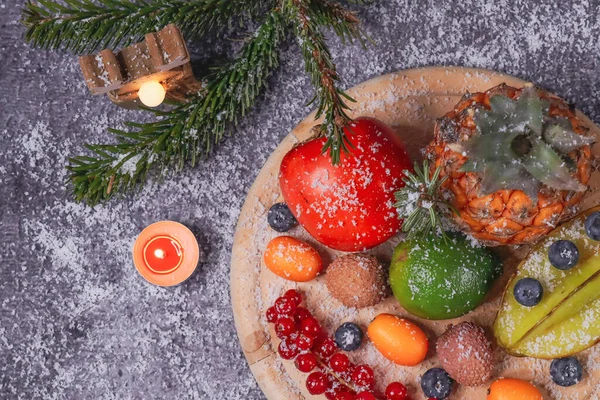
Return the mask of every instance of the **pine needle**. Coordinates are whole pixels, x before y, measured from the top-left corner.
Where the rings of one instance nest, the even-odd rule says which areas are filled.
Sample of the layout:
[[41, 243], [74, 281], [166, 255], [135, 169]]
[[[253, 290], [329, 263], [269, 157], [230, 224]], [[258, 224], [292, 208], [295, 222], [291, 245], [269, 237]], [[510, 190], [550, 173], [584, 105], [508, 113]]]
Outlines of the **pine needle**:
[[445, 238], [445, 229], [448, 224], [448, 215], [453, 212], [458, 213], [449, 203], [442, 199], [441, 189], [448, 176], [440, 177], [441, 167], [437, 168], [431, 176], [429, 164], [426, 159], [422, 165], [415, 163], [413, 172], [405, 171], [403, 179], [405, 186], [395, 193], [396, 202], [394, 205], [398, 211], [399, 217], [404, 219], [402, 226], [402, 231], [407, 233], [407, 238], [423, 237], [432, 234], [440, 234]]
[[[311, 81], [316, 91], [315, 98], [311, 101], [317, 104], [315, 119], [325, 116], [320, 128], [321, 132], [327, 139], [322, 152], [329, 151], [333, 164], [339, 163], [341, 159], [341, 151], [349, 152], [352, 145], [345, 131], [351, 129], [350, 125], [351, 119], [347, 113], [350, 108], [347, 103], [356, 101], [335, 85], [340, 80], [324, 37], [319, 27], [318, 19], [310, 6], [310, 2], [301, 0], [288, 0], [284, 12], [293, 27], [304, 58], [306, 72], [310, 75]], [[346, 29], [351, 29], [352, 24], [348, 24]], [[334, 9], [329, 9], [329, 13], [334, 13]], [[354, 33], [359, 36], [359, 31]]]
[[79, 54], [93, 52], [99, 49], [125, 46], [142, 40], [147, 33], [157, 31], [170, 23], [176, 23], [184, 36], [189, 38], [200, 36], [215, 28], [229, 25], [233, 19], [241, 20], [242, 14], [258, 15], [265, 7], [271, 5], [273, 1], [247, 0], [196, 0], [192, 1], [178, 0], [101, 0], [94, 2], [87, 0], [68, 0], [64, 4], [50, 0], [38, 0], [37, 4], [29, 0], [24, 7], [21, 22], [27, 27], [25, 39], [34, 46], [46, 49], [55, 49], [59, 48]]

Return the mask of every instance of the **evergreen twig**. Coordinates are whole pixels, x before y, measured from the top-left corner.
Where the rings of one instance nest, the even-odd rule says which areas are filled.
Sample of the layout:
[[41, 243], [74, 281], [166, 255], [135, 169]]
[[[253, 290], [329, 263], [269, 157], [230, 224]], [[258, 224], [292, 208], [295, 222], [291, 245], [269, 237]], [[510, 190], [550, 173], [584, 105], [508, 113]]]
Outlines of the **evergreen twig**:
[[350, 108], [346, 103], [356, 101], [336, 86], [339, 78], [329, 50], [324, 37], [319, 28], [318, 20], [310, 7], [310, 2], [306, 0], [288, 0], [285, 4], [284, 13], [288, 18], [293, 26], [305, 61], [305, 68], [311, 78], [311, 82], [315, 88], [316, 94], [309, 104], [317, 103], [316, 119], [325, 116], [321, 125], [321, 132], [327, 138], [323, 151], [329, 151], [333, 163], [336, 164], [340, 162], [342, 150], [348, 152], [352, 145], [343, 128], [350, 129], [349, 124], [351, 120], [347, 112]]
[[365, 47], [367, 41], [373, 42], [366, 34], [361, 27], [360, 22], [355, 12], [350, 11], [346, 9], [338, 3], [331, 2], [327, 0], [311, 0], [308, 5], [310, 8], [313, 16], [318, 24], [324, 26], [331, 28], [343, 42], [352, 44], [355, 38]]
[[187, 161], [194, 165], [198, 157], [210, 153], [214, 144], [218, 143], [224, 136], [228, 125], [236, 125], [239, 116], [244, 114], [251, 106], [265, 84], [266, 78], [279, 62], [278, 45], [284, 36], [285, 23], [279, 11], [275, 10], [268, 14], [256, 33], [243, 47], [240, 57], [230, 64], [219, 68], [207, 81], [205, 88], [189, 102], [169, 111], [152, 111], [162, 119], [151, 123], [127, 123], [131, 131], [111, 130], [121, 143], [113, 145], [88, 145], [94, 156], [80, 156], [70, 159], [71, 180], [76, 200], [84, 200], [91, 205], [107, 200], [115, 194], [130, 191], [143, 184], [149, 171], [156, 166], [162, 176], [169, 168], [182, 169]]
[[125, 46], [140, 41], [149, 32], [158, 31], [170, 23], [176, 23], [185, 37], [201, 36], [213, 28], [226, 25], [236, 18], [240, 18], [244, 12], [255, 15], [272, 1], [248, 0], [105, 0], [64, 0], [64, 4], [51, 0], [38, 0], [37, 4], [28, 0], [23, 11], [22, 22], [27, 27], [26, 40], [37, 47], [48, 49], [60, 48], [77, 53], [91, 52], [104, 48], [113, 48], [120, 45]]
[[440, 234], [446, 239], [446, 230], [450, 223], [447, 217], [453, 213], [459, 214], [442, 196], [441, 189], [448, 176], [440, 176], [442, 167], [437, 167], [431, 175], [429, 162], [425, 159], [422, 165], [415, 163], [412, 171], [404, 171], [403, 183], [406, 185], [395, 193], [396, 202], [394, 205], [397, 209], [399, 217], [403, 218], [402, 231], [407, 233], [407, 238], [424, 237], [430, 234]]

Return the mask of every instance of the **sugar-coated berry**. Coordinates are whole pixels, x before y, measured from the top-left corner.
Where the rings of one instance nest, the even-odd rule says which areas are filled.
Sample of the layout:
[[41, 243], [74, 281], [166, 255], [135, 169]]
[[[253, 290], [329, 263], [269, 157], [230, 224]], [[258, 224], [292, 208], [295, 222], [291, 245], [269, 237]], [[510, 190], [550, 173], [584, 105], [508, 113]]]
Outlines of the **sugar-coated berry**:
[[297, 324], [300, 324], [303, 320], [307, 318], [312, 317], [311, 313], [305, 308], [303, 307], [297, 307], [294, 316], [294, 318]]
[[296, 290], [294, 289], [290, 289], [284, 293], [284, 297], [286, 297], [292, 299], [296, 305], [297, 306], [299, 306], [300, 305], [302, 301], [302, 297], [300, 293]]
[[275, 303], [275, 307], [277, 312], [281, 315], [292, 315], [295, 313], [297, 306], [295, 300], [289, 297], [283, 296], [277, 299]]
[[323, 267], [323, 261], [319, 253], [309, 244], [290, 236], [279, 236], [272, 239], [267, 245], [263, 257], [265, 265], [270, 271], [281, 278], [296, 282], [306, 282], [315, 278], [321, 271]]
[[596, 211], [587, 217], [584, 224], [586, 233], [590, 239], [600, 241], [600, 211]]
[[451, 394], [453, 386], [453, 381], [446, 371], [440, 368], [432, 368], [423, 375], [421, 379], [421, 387], [426, 397], [432, 397], [441, 400], [446, 399]]
[[356, 394], [355, 400], [377, 400], [377, 399], [373, 393], [367, 391], [363, 391]]
[[363, 332], [360, 327], [356, 324], [351, 322], [345, 322], [337, 328], [334, 336], [337, 347], [345, 351], [351, 351], [355, 350], [359, 348], [362, 342], [364, 336]]
[[271, 228], [278, 232], [286, 232], [288, 231], [298, 224], [296, 219], [291, 212], [288, 206], [284, 203], [275, 203], [269, 210], [267, 216], [267, 221]]
[[565, 387], [573, 386], [581, 381], [583, 373], [581, 363], [574, 357], [567, 357], [553, 360], [550, 367], [550, 371], [551, 377], [554, 383], [560, 386]]
[[318, 321], [313, 317], [308, 317], [301, 322], [301, 332], [307, 336], [314, 338], [318, 336], [321, 332], [321, 327]]
[[317, 359], [315, 355], [311, 353], [304, 353], [297, 356], [295, 361], [295, 365], [298, 370], [302, 372], [307, 373], [311, 371], [316, 367], [317, 363]]
[[350, 365], [350, 362], [348, 357], [344, 354], [340, 353], [337, 353], [332, 355], [329, 361], [329, 365], [332, 369], [334, 372], [338, 372], [339, 373], [347, 371]]
[[279, 345], [278, 347], [278, 351], [280, 355], [283, 359], [290, 360], [294, 358], [298, 354], [298, 350], [296, 346], [286, 340], [282, 340]]
[[267, 321], [270, 323], [274, 323], [277, 320], [278, 314], [276, 310], [275, 306], [272, 306], [267, 309], [266, 314]]
[[500, 378], [492, 383], [488, 391], [487, 400], [511, 400], [516, 399], [539, 400], [543, 400], [544, 398], [541, 392], [531, 383], [523, 380], [511, 378]]
[[408, 391], [406, 387], [402, 384], [398, 382], [391, 382], [386, 388], [385, 392], [386, 400], [408, 400]]
[[371, 341], [377, 349], [384, 357], [397, 364], [407, 366], [414, 366], [422, 362], [426, 357], [429, 346], [428, 338], [421, 328], [414, 323], [406, 319], [398, 317], [394, 315], [384, 313], [378, 315], [370, 324], [367, 332]]
[[521, 278], [516, 284], [513, 291], [516, 301], [520, 304], [527, 307], [532, 307], [538, 304], [541, 300], [543, 296], [543, 288], [541, 284], [538, 280], [531, 278]]
[[316, 353], [323, 358], [326, 359], [332, 356], [337, 350], [337, 348], [333, 339], [329, 338], [325, 338], [324, 340], [318, 342], [315, 349]]
[[357, 398], [351, 392], [347, 391], [343, 391], [336, 393], [334, 399], [337, 400], [354, 400]]
[[359, 365], [354, 368], [352, 372], [351, 377], [352, 382], [353, 382], [359, 386], [367, 387], [371, 387], [374, 383], [374, 374], [372, 369], [367, 365]]
[[306, 351], [311, 350], [314, 344], [314, 342], [313, 338], [307, 336], [302, 334], [300, 334], [297, 339], [296, 342], [299, 349], [299, 350]]
[[286, 316], [280, 316], [275, 324], [275, 329], [277, 337], [282, 338], [288, 337], [297, 330], [294, 320], [290, 317]]
[[307, 389], [311, 395], [319, 395], [325, 393], [329, 386], [329, 381], [326, 376], [326, 375], [321, 372], [313, 372], [307, 377], [306, 384]]
[[578, 248], [572, 241], [566, 240], [557, 240], [548, 248], [548, 257], [551, 264], [556, 268], [563, 270], [568, 270], [574, 267], [579, 261], [580, 254]]

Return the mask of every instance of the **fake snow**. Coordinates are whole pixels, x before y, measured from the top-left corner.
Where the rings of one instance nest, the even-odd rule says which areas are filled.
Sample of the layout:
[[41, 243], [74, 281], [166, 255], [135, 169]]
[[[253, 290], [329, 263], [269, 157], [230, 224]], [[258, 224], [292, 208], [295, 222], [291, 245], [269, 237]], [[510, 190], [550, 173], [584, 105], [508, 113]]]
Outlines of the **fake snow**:
[[[0, 285], [2, 359], [0, 397], [14, 399], [48, 399], [81, 398], [106, 399], [163, 398], [250, 400], [264, 398], [242, 355], [232, 319], [229, 291], [229, 262], [235, 224], [246, 193], [258, 171], [280, 140], [310, 111], [306, 103], [313, 95], [296, 45], [283, 46], [280, 71], [270, 78], [267, 93], [208, 161], [158, 183], [153, 181], [139, 193], [93, 209], [73, 203], [65, 185], [68, 175], [64, 168], [69, 156], [83, 154], [83, 143], [115, 142], [107, 130], [127, 120], [150, 120], [147, 114], [119, 109], [102, 96], [89, 95], [74, 55], [32, 49], [23, 42], [24, 28], [17, 23], [23, 1], [5, 0], [1, 6], [0, 74], [2, 109], [0, 117], [0, 177], [3, 187], [0, 209], [3, 242], [0, 257], [5, 268]], [[595, 1], [453, 1], [421, 2], [393, 0], [358, 8], [366, 30], [378, 45], [367, 48], [345, 47], [329, 34], [331, 49], [345, 88], [388, 72], [427, 65], [464, 65], [504, 71], [539, 84], [574, 102], [598, 124], [600, 95], [597, 56], [600, 52], [598, 6]], [[145, 282], [133, 269], [130, 253], [132, 242], [144, 226], [161, 219], [177, 220], [191, 227], [198, 237], [204, 256], [194, 275], [178, 288], [158, 288]], [[371, 364], [379, 382], [406, 381], [415, 373], [436, 365], [433, 358], [416, 369], [397, 367], [385, 361], [369, 341], [351, 356], [352, 361]], [[383, 310], [402, 313], [392, 300], [368, 310], [348, 309], [339, 305], [320, 311], [316, 298], [311, 304], [330, 333], [342, 321], [368, 320]], [[537, 382], [547, 390], [549, 400], [575, 400], [582, 397], [547, 383], [548, 362], [531, 360], [532, 370], [521, 371], [515, 358], [502, 359], [498, 368]], [[216, 42], [211, 38], [190, 47], [193, 59], [205, 64], [240, 47], [236, 41]], [[354, 107], [360, 111], [391, 108], [401, 97], [392, 92]], [[597, 377], [599, 353], [597, 346], [581, 356], [588, 374]], [[581, 391], [589, 398], [600, 398], [600, 387], [586, 387]], [[425, 116], [423, 106], [409, 100], [406, 110]], [[271, 304], [282, 288], [273, 286], [263, 304]], [[286, 372], [291, 368], [280, 362], [279, 371], [285, 381], [295, 385]], [[394, 240], [380, 254], [389, 258]], [[418, 393], [418, 386], [411, 385], [411, 393]], [[483, 307], [498, 306], [493, 301]], [[445, 327], [440, 322], [436, 334]]]

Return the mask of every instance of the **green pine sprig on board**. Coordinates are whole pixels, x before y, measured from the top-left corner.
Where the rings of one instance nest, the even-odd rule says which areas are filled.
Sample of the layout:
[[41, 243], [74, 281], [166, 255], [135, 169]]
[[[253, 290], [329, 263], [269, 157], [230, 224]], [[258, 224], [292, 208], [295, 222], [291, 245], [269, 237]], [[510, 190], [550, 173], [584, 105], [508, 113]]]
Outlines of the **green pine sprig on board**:
[[328, 139], [323, 151], [329, 151], [333, 163], [339, 163], [341, 152], [351, 150], [344, 128], [350, 123], [348, 102], [354, 101], [337, 86], [339, 77], [321, 29], [331, 29], [344, 43], [358, 41], [364, 46], [369, 39], [362, 29], [356, 15], [339, 4], [328, 0], [283, 0], [279, 1], [225, 0], [197, 0], [189, 2], [180, 0], [66, 0], [60, 3], [50, 0], [38, 0], [38, 4], [28, 3], [24, 9], [22, 21], [27, 27], [26, 39], [35, 46], [77, 52], [91, 51], [107, 46], [123, 46], [140, 40], [146, 33], [155, 31], [170, 23], [177, 24], [187, 38], [198, 38], [210, 30], [230, 24], [246, 15], [261, 23], [234, 60], [214, 68], [210, 74], [203, 77], [203, 88], [186, 103], [164, 110], [150, 110], [157, 118], [155, 122], [143, 123], [128, 122], [125, 129], [109, 129], [118, 143], [85, 145], [92, 154], [70, 157], [70, 183], [76, 200], [93, 205], [104, 202], [116, 195], [122, 195], [143, 186], [150, 172], [163, 177], [188, 165], [194, 166], [200, 158], [206, 157], [246, 113], [264, 88], [268, 77], [279, 64], [279, 46], [290, 32], [297, 37], [309, 76], [316, 92], [317, 117], [325, 116], [320, 130]]

